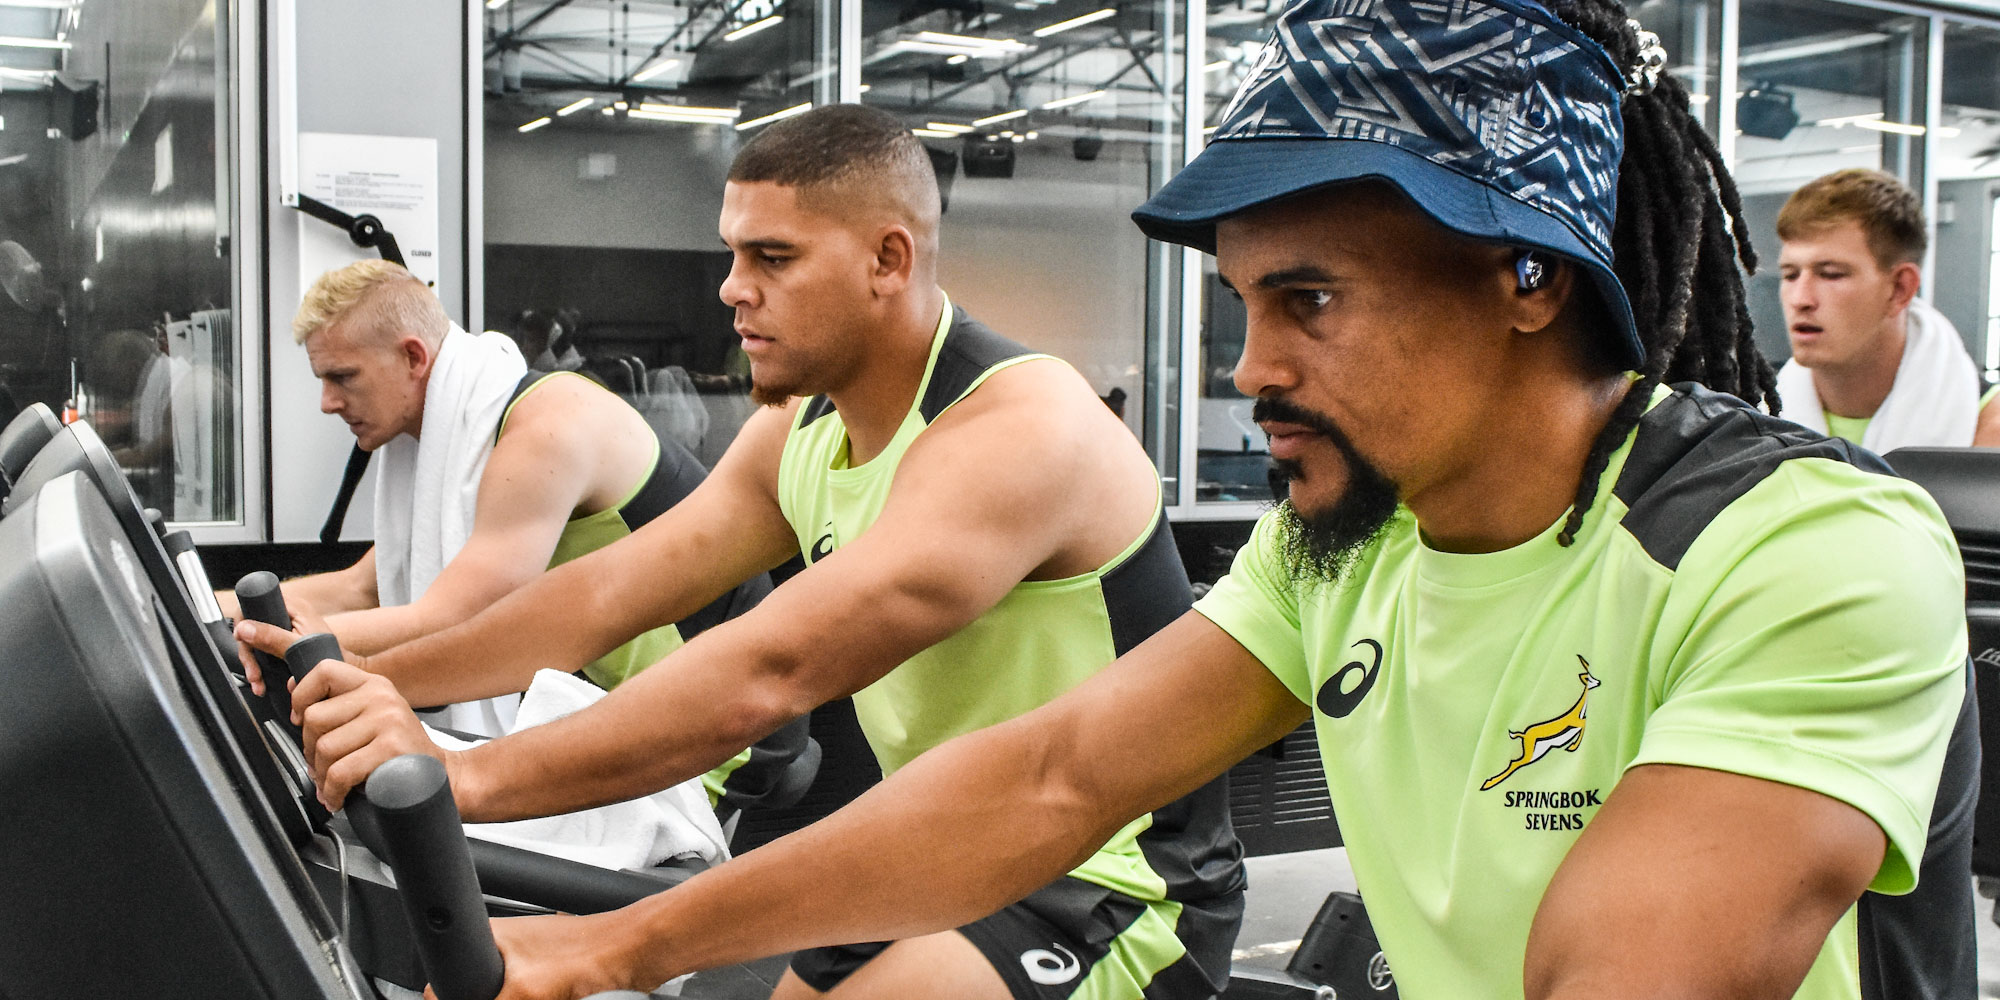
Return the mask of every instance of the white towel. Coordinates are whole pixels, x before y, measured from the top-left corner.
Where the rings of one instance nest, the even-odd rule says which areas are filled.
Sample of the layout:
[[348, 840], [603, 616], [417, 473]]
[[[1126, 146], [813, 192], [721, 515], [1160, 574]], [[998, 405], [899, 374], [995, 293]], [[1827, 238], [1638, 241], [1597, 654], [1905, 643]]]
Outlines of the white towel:
[[[1907, 310], [1905, 347], [1891, 391], [1872, 417], [1863, 437], [1863, 447], [1880, 455], [1905, 446], [1970, 446], [1978, 416], [1978, 374], [1975, 366], [1951, 322], [1926, 302], [1913, 298]], [[1784, 418], [1824, 434], [1828, 430], [1821, 401], [1809, 369], [1790, 359], [1779, 371], [1777, 382]]]
[[[382, 446], [376, 454], [376, 569], [379, 603], [385, 607], [408, 604], [420, 598], [471, 535], [480, 483], [500, 420], [526, 365], [513, 341], [501, 333], [470, 334], [453, 324], [440, 344], [427, 386], [420, 438], [401, 435]], [[437, 725], [481, 736], [497, 736], [511, 728], [519, 694], [450, 706], [424, 716]]]
[[[611, 869], [646, 869], [676, 857], [695, 855], [714, 865], [729, 859], [726, 841], [699, 777], [650, 796], [560, 816], [511, 822], [466, 825], [466, 834], [480, 839]], [[605, 695], [604, 691], [572, 675], [552, 670], [539, 670], [521, 704], [513, 732], [539, 725], [582, 709]], [[460, 749], [472, 744], [432, 731], [432, 740], [447, 749]]]

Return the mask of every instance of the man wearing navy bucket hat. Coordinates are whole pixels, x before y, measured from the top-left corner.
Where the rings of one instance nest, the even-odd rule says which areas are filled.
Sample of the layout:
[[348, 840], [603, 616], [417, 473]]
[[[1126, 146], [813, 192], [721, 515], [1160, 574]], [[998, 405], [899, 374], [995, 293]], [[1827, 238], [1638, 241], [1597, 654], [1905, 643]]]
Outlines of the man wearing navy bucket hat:
[[[1237, 386], [1252, 396], [1290, 490], [1196, 609], [1054, 703], [934, 750], [831, 818], [614, 916], [500, 921], [512, 996], [538, 996], [534, 983], [639, 984], [772, 951], [932, 932], [977, 918], [1053, 879], [1126, 821], [1195, 787], [1311, 719], [1350, 860], [1401, 995], [1416, 1000], [1498, 997], [1974, 997], [1969, 853], [1977, 755], [1965, 670], [1962, 567], [1934, 504], [1867, 452], [1774, 419], [1773, 371], [1753, 346], [1738, 264], [1754, 266], [1733, 187], [1656, 40], [1607, 0], [1304, 0], [1287, 10], [1205, 151], [1133, 215], [1149, 236], [1210, 251], [1249, 315]], [[1059, 996], [1202, 997], [1101, 966]]]

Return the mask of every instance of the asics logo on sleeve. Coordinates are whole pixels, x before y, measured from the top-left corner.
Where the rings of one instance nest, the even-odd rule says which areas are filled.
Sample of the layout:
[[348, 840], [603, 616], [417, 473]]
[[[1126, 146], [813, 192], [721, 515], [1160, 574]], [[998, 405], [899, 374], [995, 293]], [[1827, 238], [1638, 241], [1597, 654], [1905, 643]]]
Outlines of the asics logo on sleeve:
[[1033, 949], [1021, 954], [1020, 961], [1025, 971], [1032, 981], [1040, 985], [1051, 986], [1063, 984], [1075, 979], [1081, 970], [1081, 964], [1074, 954], [1059, 944], [1052, 944], [1051, 949]]
[[[1350, 648], [1368, 647], [1372, 654], [1372, 661], [1365, 666], [1358, 660], [1348, 662], [1321, 686], [1315, 700], [1316, 705], [1321, 713], [1333, 718], [1342, 718], [1350, 714], [1370, 691], [1377, 677], [1383, 657], [1383, 649], [1380, 643], [1371, 639], [1361, 639]], [[1360, 675], [1349, 688], [1351, 673]]]

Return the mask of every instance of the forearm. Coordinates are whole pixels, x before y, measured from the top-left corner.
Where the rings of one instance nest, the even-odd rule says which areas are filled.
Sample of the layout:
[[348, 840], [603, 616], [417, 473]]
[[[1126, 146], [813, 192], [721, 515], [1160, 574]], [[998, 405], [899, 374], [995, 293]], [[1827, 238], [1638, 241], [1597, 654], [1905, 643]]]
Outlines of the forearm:
[[751, 630], [722, 628], [712, 631], [621, 685], [597, 703], [573, 715], [471, 749], [461, 756], [454, 779], [461, 811], [470, 821], [493, 822], [560, 814], [645, 796], [705, 773], [821, 701], [795, 672], [797, 659], [749, 638]]
[[346, 570], [310, 575], [283, 581], [282, 589], [288, 598], [296, 598], [325, 616], [376, 608], [377, 597], [372, 577], [365, 579], [351, 568]]
[[658, 983], [685, 972], [828, 943], [903, 938], [952, 928], [983, 917], [1075, 868], [1148, 804], [1098, 800], [1061, 780], [1046, 749], [1007, 740], [1005, 725], [969, 735], [923, 756], [834, 816], [631, 908], [635, 945], [625, 959], [632, 983]]
[[429, 613], [429, 609], [420, 603], [393, 607], [368, 608], [332, 614], [327, 617], [327, 625], [339, 639], [344, 650], [371, 658], [404, 643], [442, 630], [454, 622]]
[[686, 616], [701, 606], [688, 599], [655, 602], [636, 598], [629, 590], [606, 584], [606, 573], [589, 571], [599, 560], [588, 557], [555, 568], [464, 621], [417, 636], [369, 657], [368, 669], [389, 678], [414, 706], [442, 705], [525, 690], [539, 668], [574, 672], [645, 631]]

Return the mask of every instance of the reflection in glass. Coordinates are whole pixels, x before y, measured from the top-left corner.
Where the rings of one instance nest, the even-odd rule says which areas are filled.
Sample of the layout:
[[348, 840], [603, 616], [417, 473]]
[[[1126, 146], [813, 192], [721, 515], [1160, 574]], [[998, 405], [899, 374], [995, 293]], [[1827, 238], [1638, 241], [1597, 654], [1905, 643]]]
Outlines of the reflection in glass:
[[954, 300], [1006, 336], [1068, 360], [1147, 443], [1174, 492], [1173, 452], [1164, 429], [1174, 418], [1168, 395], [1149, 383], [1149, 365], [1167, 344], [1177, 353], [1177, 284], [1170, 255], [1151, 248], [1128, 217], [1179, 165], [1179, 117], [1171, 71], [1177, 8], [1168, 2], [1135, 2], [1113, 7], [1090, 0], [1018, 0], [985, 6], [909, 9], [899, 20], [863, 18], [863, 102], [897, 114], [926, 142], [946, 198], [939, 262], [940, 281]]
[[0, 419], [36, 400], [92, 423], [126, 468], [143, 501], [178, 522], [226, 522], [242, 518], [241, 410], [236, 394], [238, 343], [229, 308], [234, 296], [229, 180], [232, 155], [227, 64], [229, 9], [224, 1], [162, 3], [149, 0], [104, 0], [85, 5], [0, 6], [0, 35], [50, 40], [55, 48], [0, 47], [0, 301]]
[[662, 436], [677, 439], [712, 468], [754, 408], [748, 396], [748, 367], [718, 292], [731, 260], [716, 236], [725, 176], [738, 148], [758, 127], [835, 99], [833, 3], [808, 0], [622, 4], [616, 10], [558, 0], [515, 0], [488, 11], [485, 113], [485, 313], [487, 326], [513, 334], [538, 365], [584, 371], [632, 402]]
[[2000, 380], [2000, 245], [1996, 245], [1994, 224], [2000, 221], [2000, 28], [1953, 23], [1944, 30], [1942, 114], [1936, 125], [1933, 171], [1937, 179], [1933, 256], [1935, 261], [1934, 278], [1928, 292], [1932, 302], [1970, 342], [1969, 346], [1988, 383]]
[[1776, 364], [1789, 357], [1776, 276], [1776, 214], [1792, 191], [1807, 181], [1841, 169], [1860, 167], [1886, 170], [1915, 186], [1921, 149], [1921, 84], [1926, 22], [1919, 18], [1819, 0], [1745, 0], [1742, 7], [1737, 152], [1734, 174], [1743, 195], [1744, 215], [1762, 266], [1746, 287], [1760, 348]]

